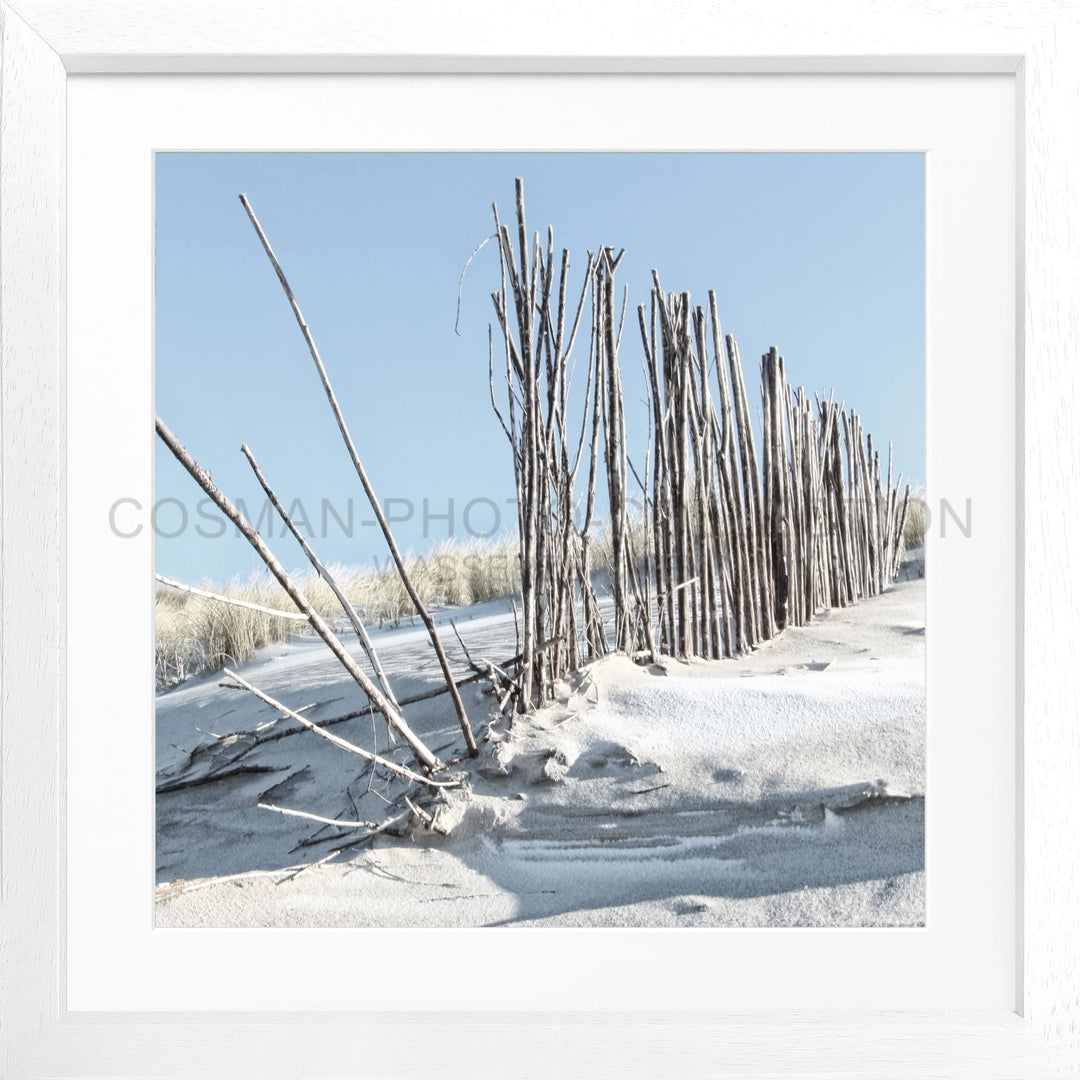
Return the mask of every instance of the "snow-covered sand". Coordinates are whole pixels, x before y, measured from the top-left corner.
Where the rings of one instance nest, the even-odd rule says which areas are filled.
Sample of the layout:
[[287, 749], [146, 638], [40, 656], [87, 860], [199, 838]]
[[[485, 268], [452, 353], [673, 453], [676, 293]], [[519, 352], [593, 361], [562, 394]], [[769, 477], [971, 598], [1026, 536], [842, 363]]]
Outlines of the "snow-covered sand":
[[[380, 821], [400, 814], [379, 797], [397, 801], [403, 787], [370, 776], [365, 764], [240, 691], [220, 687], [221, 676], [193, 681], [158, 697], [157, 926], [919, 926], [924, 919], [925, 663], [925, 582], [913, 579], [853, 608], [821, 612], [809, 627], [794, 628], [742, 660], [640, 667], [619, 656], [593, 663], [562, 687], [559, 702], [507, 732], [505, 722], [486, 725], [494, 702], [475, 682], [463, 690], [483, 751], [477, 762], [461, 756], [465, 745], [445, 695], [405, 707], [408, 721], [446, 761], [461, 757], [444, 775], [462, 780], [461, 787], [421, 801], [445, 836], [405, 813], [402, 836], [380, 835], [368, 847], [347, 849], [320, 863], [356, 833], [257, 808], [259, 800], [331, 818]], [[241, 670], [248, 681], [315, 721], [361, 709], [361, 695], [319, 641], [300, 638], [267, 650]], [[439, 675], [422, 627], [406, 627], [374, 635], [400, 699], [437, 686]], [[494, 603], [452, 613], [470, 652], [499, 661], [513, 652], [513, 621], [504, 604]], [[385, 725], [365, 714], [328, 729], [360, 745], [388, 753]]]

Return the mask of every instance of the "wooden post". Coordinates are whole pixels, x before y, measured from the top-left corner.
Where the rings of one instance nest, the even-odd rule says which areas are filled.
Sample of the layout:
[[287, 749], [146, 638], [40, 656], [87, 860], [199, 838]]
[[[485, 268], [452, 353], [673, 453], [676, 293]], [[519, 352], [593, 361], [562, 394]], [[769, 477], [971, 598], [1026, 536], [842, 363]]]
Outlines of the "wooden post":
[[395, 707], [400, 707], [362, 620], [333, 577], [296, 526], [263, 474], [253, 454], [245, 442], [241, 449], [264, 491], [281, 518], [301, 547], [313, 567], [335, 595], [370, 661], [380, 687], [386, 697]]
[[775, 625], [778, 630], [785, 629], [789, 620], [790, 606], [789, 521], [787, 511], [786, 455], [784, 451], [781, 415], [783, 382], [777, 349], [773, 348], [762, 357], [765, 425], [764, 441], [767, 449], [767, 500], [769, 542], [771, 549], [774, 615]]
[[[720, 436], [717, 452], [717, 462], [727, 514], [736, 584], [738, 613], [736, 624], [738, 631], [738, 652], [747, 651], [759, 638], [760, 615], [751, 565], [748, 500], [744, 498], [747, 485], [739, 486], [739, 437], [733, 417], [733, 406], [724, 364], [725, 359], [715, 291], [709, 290], [709, 318], [711, 323], [713, 355], [720, 400], [719, 418]], [[703, 374], [708, 371], [703, 352]]]
[[606, 387], [605, 410], [605, 455], [612, 541], [612, 575], [615, 606], [615, 647], [617, 651], [631, 652], [629, 607], [627, 591], [627, 566], [626, 531], [627, 525], [625, 444], [622, 419], [622, 390], [617, 351], [614, 315], [614, 293], [612, 261], [607, 251], [602, 249], [598, 262], [597, 277], [600, 322], [599, 347], [603, 359]]
[[896, 553], [893, 571], [894, 580], [899, 573], [900, 561], [904, 553], [904, 547], [903, 536], [909, 504], [911, 489], [909, 484], [905, 489], [902, 508], [898, 516], [896, 528], [898, 540], [896, 546]]
[[344, 442], [396, 566], [403, 585], [428, 633], [441, 668], [471, 757], [478, 756], [478, 751], [466, 711], [433, 620], [413, 584], [400, 551], [394, 539], [384, 512], [364, 468], [311, 333], [280, 264], [246, 196], [241, 193], [240, 198], [266, 254], [276, 273], [315, 365]]
[[196, 462], [158, 415], [156, 419], [156, 432], [176, 458], [212, 500], [248, 541], [299, 609], [306, 614], [312, 626], [375, 706], [407, 743], [421, 765], [431, 773], [443, 767], [438, 759], [411, 730], [404, 718], [362, 670], [331, 629], [303, 595], [262, 538], [236, 507], [213, 482], [209, 473]]
[[757, 617], [758, 640], [772, 637], [775, 632], [770, 568], [767, 554], [762, 479], [759, 469], [738, 346], [733, 336], [728, 334], [725, 341], [731, 377], [742, 470], [743, 499], [747, 512], [747, 545], [754, 596], [754, 610]]
[[[670, 542], [668, 504], [667, 446], [664, 407], [654, 339], [646, 325], [644, 304], [638, 310], [640, 331], [645, 355], [647, 380], [651, 396], [651, 414], [653, 425], [653, 487], [651, 524], [653, 533], [654, 575], [657, 600], [660, 648], [671, 653], [674, 647], [670, 619], [665, 616], [670, 602], [669, 558]], [[654, 310], [657, 296], [655, 290], [652, 295]]]

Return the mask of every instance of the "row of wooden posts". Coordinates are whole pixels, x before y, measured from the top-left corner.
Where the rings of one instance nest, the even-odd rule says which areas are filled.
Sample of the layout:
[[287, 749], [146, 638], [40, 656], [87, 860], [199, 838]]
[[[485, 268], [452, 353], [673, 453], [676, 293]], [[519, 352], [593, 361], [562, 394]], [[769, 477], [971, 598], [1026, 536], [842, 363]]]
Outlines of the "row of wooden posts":
[[[650, 305], [637, 308], [650, 415], [647, 452], [639, 474], [628, 455], [620, 354], [628, 296], [614, 284], [622, 254], [609, 247], [590, 253], [575, 304], [569, 302], [569, 253], [556, 264], [553, 234], [528, 241], [522, 180], [516, 181], [516, 239], [494, 209], [502, 287], [492, 296], [505, 359], [504, 388], [496, 394], [492, 353], [489, 348], [491, 399], [514, 455], [521, 548], [523, 626], [517, 690], [519, 711], [545, 703], [561, 675], [612, 649], [655, 661], [661, 652], [680, 657], [736, 657], [791, 625], [802, 625], [823, 607], [842, 607], [882, 591], [898, 574], [909, 491], [893, 480], [891, 444], [884, 479], [880, 458], [855, 411], [788, 385], [783, 359], [774, 348], [761, 358], [760, 456], [737, 342], [721, 333], [714, 292], [707, 307], [693, 306], [689, 294], [665, 293], [654, 270]], [[613, 625], [606, 629], [593, 581], [591, 558], [601, 443], [607, 493]], [[574, 407], [569, 389], [570, 356], [587, 309], [592, 311], [584, 400]], [[634, 486], [643, 496], [645, 522], [637, 521], [629, 510]], [[575, 486], [587, 462], [583, 493]]]
[[[656, 277], [651, 325], [646, 327], [644, 306], [638, 311], [652, 399], [654, 451], [649, 495], [651, 556], [662, 650], [678, 656], [728, 657], [739, 655], [791, 625], [804, 625], [819, 608], [844, 606], [880, 592], [898, 573], [909, 488], [900, 499], [900, 479], [893, 485], [891, 453], [883, 489], [880, 459], [855, 412], [788, 386], [783, 358], [772, 348], [761, 360], [761, 459], [757, 453], [738, 346], [732, 335], [721, 336], [714, 293], [709, 294], [709, 308], [692, 308], [687, 294], [665, 296]], [[711, 392], [710, 375], [716, 380], [719, 408]], [[840, 429], [843, 433], [847, 470], [841, 457]]]
[[[492, 298], [505, 361], [503, 388], [496, 392], [493, 332], [489, 331], [490, 400], [512, 450], [517, 497], [522, 607], [518, 651], [508, 669], [487, 663], [502, 708], [521, 714], [549, 700], [560, 677], [613, 649], [656, 662], [661, 654], [718, 658], [739, 655], [792, 624], [803, 624], [821, 607], [847, 605], [882, 590], [898, 573], [908, 496], [892, 478], [891, 446], [884, 484], [879, 456], [855, 412], [788, 387], [783, 361], [774, 348], [761, 359], [761, 455], [759, 459], [737, 343], [721, 334], [714, 293], [707, 309], [692, 306], [689, 294], [665, 294], [655, 270], [650, 305], [637, 310], [650, 412], [647, 452], [640, 475], [629, 458], [620, 353], [629, 297], [614, 284], [622, 253], [605, 247], [589, 253], [580, 288], [572, 285], [568, 250], [556, 262], [553, 233], [528, 240], [522, 182], [516, 181], [516, 233], [494, 215], [502, 282]], [[204, 491], [240, 530], [313, 628], [430, 777], [444, 765], [409, 727], [360, 618], [284, 509], [247, 445], [242, 448], [255, 475], [315, 569], [335, 593], [366, 654], [372, 674], [358, 663], [251, 525], [159, 417], [157, 434]], [[475, 737], [435, 623], [414, 586], [348, 428], [312, 335], [271, 245], [245, 196], [240, 198], [294, 314], [344, 442], [404, 585], [432, 641], [470, 755], [478, 753]], [[614, 607], [609, 633], [593, 578], [598, 479], [603, 467], [611, 551], [607, 563]], [[572, 394], [575, 345], [589, 335], [585, 394], [576, 403]], [[635, 485], [644, 497], [645, 522], [637, 522], [629, 509]]]

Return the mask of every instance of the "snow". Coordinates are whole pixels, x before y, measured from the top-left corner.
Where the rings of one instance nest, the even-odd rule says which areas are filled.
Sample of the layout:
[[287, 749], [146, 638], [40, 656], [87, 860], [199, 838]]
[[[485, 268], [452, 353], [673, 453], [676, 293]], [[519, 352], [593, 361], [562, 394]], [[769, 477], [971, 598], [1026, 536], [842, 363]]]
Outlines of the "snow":
[[[924, 922], [925, 664], [925, 582], [911, 580], [852, 608], [828, 611], [739, 660], [637, 666], [623, 656], [604, 657], [567, 680], [555, 705], [514, 726], [485, 722], [494, 706], [478, 682], [463, 689], [483, 753], [476, 762], [463, 757], [447, 771], [463, 785], [428, 805], [448, 837], [418, 826], [320, 863], [348, 834], [257, 808], [260, 794], [272, 789], [275, 804], [333, 817], [383, 820], [390, 812], [378, 794], [397, 795], [382, 779], [370, 782], [358, 759], [305, 732], [251, 746], [256, 727], [273, 722], [273, 711], [249, 695], [219, 687], [221, 676], [190, 682], [158, 698], [158, 785], [240, 766], [266, 769], [158, 795], [158, 926], [900, 926]], [[361, 695], [319, 641], [299, 638], [271, 648], [241, 669], [245, 679], [316, 721], [360, 708]], [[422, 628], [402, 627], [372, 635], [400, 698], [434, 687], [440, 675]], [[501, 660], [515, 651], [513, 621], [504, 603], [451, 613], [471, 653]], [[406, 707], [408, 722], [447, 761], [465, 748], [445, 695]], [[401, 747], [389, 748], [384, 723], [365, 715], [329, 729], [363, 746], [407, 760]], [[261, 738], [298, 727], [282, 719], [259, 734]], [[239, 737], [226, 747], [199, 731]], [[451, 631], [446, 646], [465, 665]]]

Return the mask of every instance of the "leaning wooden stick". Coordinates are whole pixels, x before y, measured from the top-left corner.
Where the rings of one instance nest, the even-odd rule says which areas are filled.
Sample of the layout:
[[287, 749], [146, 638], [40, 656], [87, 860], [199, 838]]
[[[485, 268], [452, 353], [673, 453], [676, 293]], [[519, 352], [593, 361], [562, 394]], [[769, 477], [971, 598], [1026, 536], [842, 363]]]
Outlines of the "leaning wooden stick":
[[379, 755], [375, 754], [344, 739], [328, 731], [297, 713], [249, 683], [233, 671], [227, 668], [224, 673], [265, 703], [278, 710], [339, 748], [358, 755], [407, 779], [435, 788], [445, 788], [461, 786], [459, 781], [435, 781]]
[[171, 588], [234, 606], [241, 607], [284, 619], [302, 621], [308, 621], [308, 616], [300, 612], [289, 612], [271, 608], [265, 606], [228, 597], [182, 583], [166, 577], [160, 574], [155, 574], [156, 580]]
[[313, 338], [281, 266], [246, 196], [241, 193], [240, 200], [273, 267], [292, 310], [316, 367], [329, 403], [354, 466], [388, 546], [403, 585], [427, 630], [447, 684], [471, 756], [478, 756], [478, 751], [465, 708], [456, 686], [446, 653], [439, 638], [434, 622], [413, 585], [382, 508], [361, 461]]
[[236, 507], [213, 482], [208, 472], [195, 461], [159, 416], [155, 418], [157, 434], [198, 484], [248, 541], [299, 609], [305, 613], [312, 626], [375, 706], [404, 739], [425, 769], [435, 771], [443, 767], [439, 760], [411, 730], [399, 710], [392, 705], [357, 663], [331, 629], [303, 595], [262, 538]]
[[247, 459], [256, 477], [273, 506], [299, 544], [315, 570], [333, 592], [350, 622], [371, 664], [380, 686], [386, 697], [396, 708], [400, 707], [371, 640], [361, 619], [332, 576], [292, 520], [263, 474], [253, 454], [245, 442], [240, 449]]
[[257, 802], [257, 808], [273, 811], [284, 815], [297, 817], [344, 829], [365, 828], [372, 829], [377, 828], [379, 823], [361, 820], [355, 821], [335, 819], [316, 814], [278, 806], [274, 804], [265, 802]]

